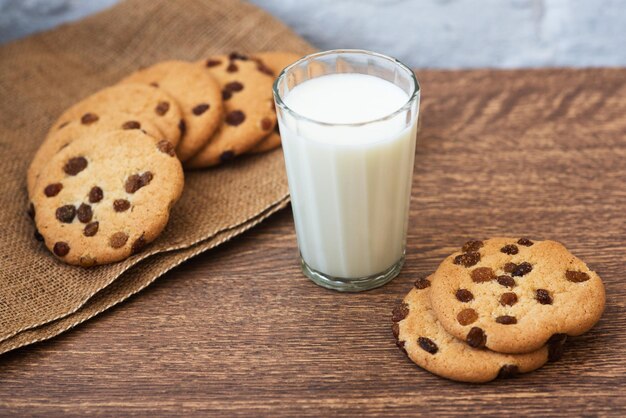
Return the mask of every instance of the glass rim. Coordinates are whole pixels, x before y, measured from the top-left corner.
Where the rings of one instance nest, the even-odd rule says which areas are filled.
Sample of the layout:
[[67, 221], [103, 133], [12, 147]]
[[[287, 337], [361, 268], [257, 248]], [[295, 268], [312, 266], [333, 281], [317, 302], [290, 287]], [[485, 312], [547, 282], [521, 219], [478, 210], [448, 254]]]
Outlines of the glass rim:
[[[420, 93], [421, 88], [414, 72], [406, 65], [397, 59], [393, 57], [371, 51], [360, 49], [334, 49], [306, 55], [283, 69], [274, 82], [272, 88], [275, 101], [278, 107], [297, 118], [320, 125], [329, 126], [338, 126], [355, 127], [380, 122], [391, 119], [405, 111], [410, 107]], [[408, 73], [413, 83], [412, 90], [406, 103], [392, 112], [384, 116], [374, 119], [361, 122], [345, 123], [341, 123], [325, 122], [310, 118], [299, 113], [287, 106], [278, 90], [279, 85], [290, 70], [305, 61], [308, 61], [322, 56], [335, 54], [338, 55], [347, 53], [373, 56], [393, 63]]]

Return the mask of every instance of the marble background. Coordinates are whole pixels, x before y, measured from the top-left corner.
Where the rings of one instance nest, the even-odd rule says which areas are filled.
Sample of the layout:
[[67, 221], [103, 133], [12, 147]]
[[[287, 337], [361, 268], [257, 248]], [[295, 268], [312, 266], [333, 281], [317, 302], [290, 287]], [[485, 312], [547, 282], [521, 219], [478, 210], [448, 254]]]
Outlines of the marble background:
[[[251, 0], [256, 4], [283, 20], [303, 36], [321, 49], [342, 48], [365, 48], [392, 55], [415, 67], [451, 68], [494, 67], [510, 68], [548, 66], [626, 66], [626, 0]], [[9, 41], [33, 32], [50, 28], [62, 23], [80, 18], [114, 4], [118, 0], [0, 0], [0, 43]]]

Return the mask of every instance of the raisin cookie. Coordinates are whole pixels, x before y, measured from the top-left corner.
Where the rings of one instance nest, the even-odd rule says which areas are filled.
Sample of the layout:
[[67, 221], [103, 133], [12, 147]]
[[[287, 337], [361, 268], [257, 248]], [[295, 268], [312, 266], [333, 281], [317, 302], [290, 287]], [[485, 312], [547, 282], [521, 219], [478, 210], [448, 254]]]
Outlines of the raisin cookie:
[[537, 350], [549, 340], [553, 334], [579, 335], [590, 329], [599, 319], [605, 307], [605, 289], [600, 277], [557, 241], [532, 241], [526, 238], [493, 238], [483, 241], [468, 241], [461, 250], [445, 259], [434, 274], [430, 296], [433, 309], [446, 331], [476, 348], [486, 347], [492, 350], [504, 353], [522, 353]]
[[171, 95], [179, 104], [182, 114], [184, 126], [182, 137], [176, 149], [177, 156], [182, 161], [189, 159], [206, 144], [219, 125], [222, 119], [222, 107], [221, 88], [217, 81], [203, 68], [194, 63], [182, 61], [166, 61], [138, 71], [123, 79], [120, 83], [141, 83], [160, 88]]
[[48, 162], [53, 155], [73, 141], [87, 134], [92, 135], [113, 130], [126, 129], [139, 129], [156, 138], [161, 138], [162, 134], [155, 125], [146, 120], [141, 120], [133, 115], [127, 113], [111, 111], [103, 114], [87, 113], [77, 119], [66, 124], [57, 129], [51, 131], [44, 140], [34, 156], [27, 173], [27, 187], [29, 195], [32, 195], [36, 180], [42, 167]]
[[220, 127], [207, 144], [199, 153], [185, 162], [185, 168], [202, 168], [216, 165], [248, 151], [272, 131], [276, 122], [276, 116], [273, 105], [272, 86], [273, 78], [264, 67], [259, 67], [258, 63], [243, 55], [234, 53], [227, 56], [214, 57], [199, 63], [207, 71], [217, 79], [222, 88], [222, 97], [224, 101], [224, 117]]
[[105, 88], [80, 101], [64, 111], [49, 131], [57, 130], [73, 120], [81, 119], [86, 115], [95, 115], [99, 117], [106, 112], [123, 112], [134, 116], [134, 118], [143, 121], [150, 122], [157, 127], [165, 138], [174, 145], [178, 144], [184, 124], [179, 106], [173, 97], [161, 89], [138, 83], [127, 83]]
[[535, 351], [524, 354], [505, 354], [471, 347], [464, 342], [448, 334], [441, 325], [432, 309], [429, 296], [432, 276], [425, 279], [418, 279], [413, 289], [407, 294], [402, 303], [395, 307], [392, 316], [393, 323], [392, 330], [398, 346], [414, 362], [421, 367], [439, 376], [458, 381], [479, 383], [489, 381], [499, 377], [511, 377], [519, 373], [525, 373], [539, 368], [549, 360], [556, 361], [562, 353], [565, 337], [555, 338], [552, 344], [544, 346]]
[[181, 195], [184, 181], [181, 163], [175, 156], [174, 146], [166, 140], [157, 140], [139, 130], [120, 130], [82, 137], [55, 154], [43, 169], [35, 187], [33, 199], [37, 229], [44, 238], [46, 246], [61, 260], [67, 263], [86, 267], [119, 261], [140, 250], [159, 235], [167, 224], [171, 208]]

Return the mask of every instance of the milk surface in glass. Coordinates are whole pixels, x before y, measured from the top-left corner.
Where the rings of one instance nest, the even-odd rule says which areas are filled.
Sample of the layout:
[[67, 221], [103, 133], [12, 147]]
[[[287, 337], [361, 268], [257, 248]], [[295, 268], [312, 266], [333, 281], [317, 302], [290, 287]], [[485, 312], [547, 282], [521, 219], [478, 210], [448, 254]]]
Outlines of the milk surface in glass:
[[307, 120], [298, 119], [286, 111], [279, 120], [299, 248], [304, 262], [314, 270], [338, 278], [359, 278], [381, 273], [403, 259], [404, 254], [415, 146], [417, 116], [413, 115], [409, 122], [406, 113], [400, 112], [392, 117], [388, 117], [407, 103], [409, 96], [403, 89], [384, 79], [366, 74], [347, 73], [326, 75], [307, 80], [291, 89], [283, 99], [286, 106]]

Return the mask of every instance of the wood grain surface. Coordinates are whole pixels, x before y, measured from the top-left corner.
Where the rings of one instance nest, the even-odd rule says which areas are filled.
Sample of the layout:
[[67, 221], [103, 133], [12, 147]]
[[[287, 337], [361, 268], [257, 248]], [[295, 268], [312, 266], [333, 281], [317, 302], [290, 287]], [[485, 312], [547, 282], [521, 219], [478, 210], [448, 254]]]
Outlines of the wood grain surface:
[[[0, 414], [5, 416], [166, 415], [284, 416], [375, 415], [445, 415], [626, 416], [626, 165], [626, 69], [592, 69], [588, 70], [458, 71], [418, 71], [423, 90], [421, 117], [408, 238], [407, 263], [399, 277], [382, 288], [359, 294], [342, 294], [317, 287], [300, 273], [291, 210], [284, 210], [246, 234], [175, 269], [129, 301], [52, 340], [0, 356]], [[495, 235], [525, 236], [559, 240], [600, 274], [607, 288], [607, 311], [592, 332], [570, 340], [564, 358], [529, 375], [479, 386], [452, 382], [436, 377], [412, 364], [395, 346], [390, 329], [390, 313], [394, 303], [410, 289], [415, 278], [430, 274], [442, 259], [468, 239]]]

